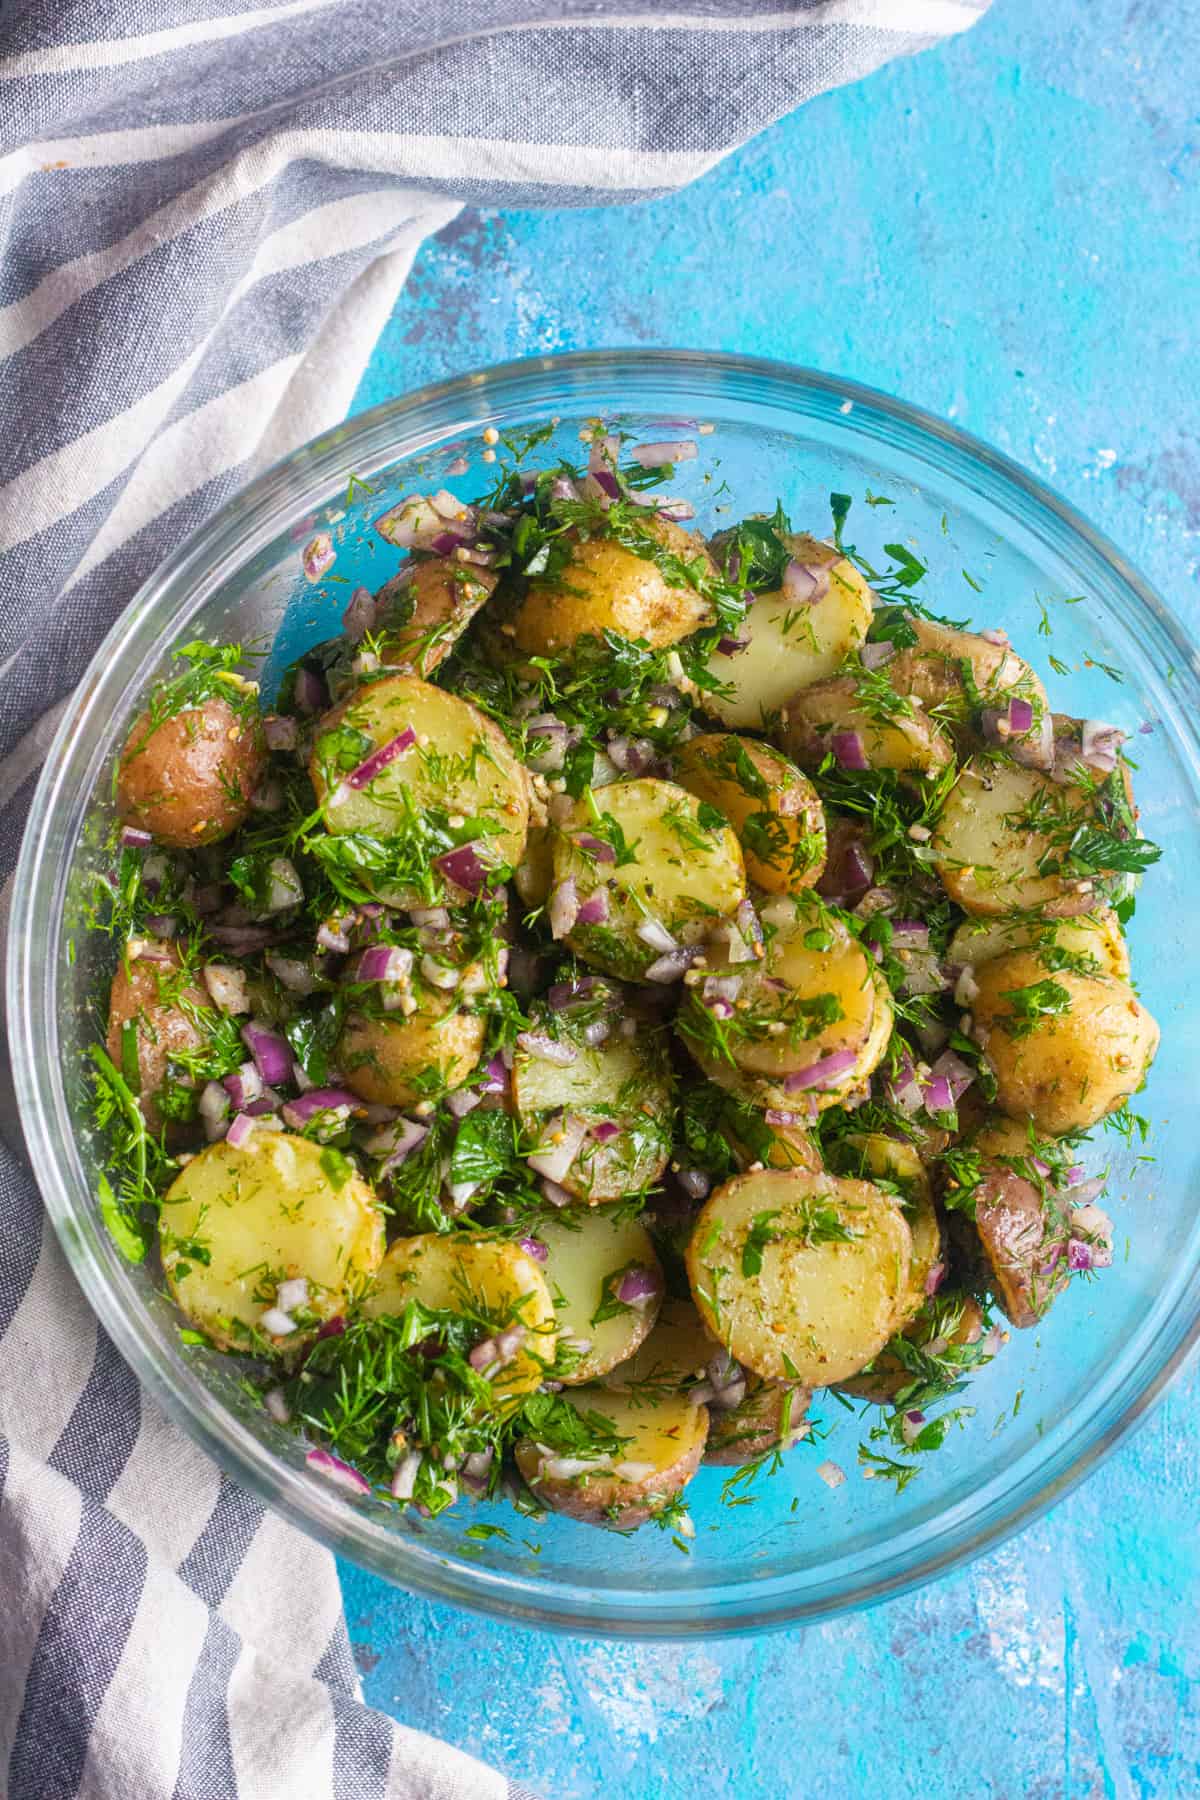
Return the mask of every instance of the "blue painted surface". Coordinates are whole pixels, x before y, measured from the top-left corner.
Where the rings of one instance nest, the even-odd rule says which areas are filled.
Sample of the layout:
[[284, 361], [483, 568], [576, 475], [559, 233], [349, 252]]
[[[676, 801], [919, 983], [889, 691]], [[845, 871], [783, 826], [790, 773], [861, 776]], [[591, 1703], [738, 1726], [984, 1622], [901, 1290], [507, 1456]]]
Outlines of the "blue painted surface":
[[[1199, 11], [1154, 0], [1001, 0], [976, 32], [814, 105], [761, 138], [685, 194], [631, 211], [464, 216], [423, 253], [362, 385], [356, 406], [466, 368], [543, 350], [631, 343], [713, 346], [801, 361], [877, 384], [955, 420], [1012, 453], [1079, 504], [1200, 628], [1200, 440], [1192, 411], [1200, 282]], [[686, 1794], [825, 1796], [977, 1795], [999, 1800], [1181, 1799], [1199, 1793], [1200, 1378], [1191, 1372], [1134, 1442], [1048, 1518], [993, 1555], [910, 1598], [809, 1631], [727, 1644], [640, 1647], [545, 1638], [414, 1601], [345, 1568], [349, 1621], [373, 1703], [487, 1757], [556, 1800], [641, 1800]]]

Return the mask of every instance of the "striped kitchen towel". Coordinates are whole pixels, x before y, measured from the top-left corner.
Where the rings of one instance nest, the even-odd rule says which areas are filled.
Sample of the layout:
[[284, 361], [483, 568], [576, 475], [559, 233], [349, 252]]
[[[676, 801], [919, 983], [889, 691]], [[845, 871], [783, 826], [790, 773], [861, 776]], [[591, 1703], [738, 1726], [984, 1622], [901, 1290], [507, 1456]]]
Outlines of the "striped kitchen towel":
[[[973, 24], [987, 0], [696, 0], [672, 11], [649, 0], [570, 0], [544, 12], [526, 0], [8, 0], [0, 15], [0, 876], [12, 871], [29, 794], [61, 703], [116, 614], [161, 557], [255, 471], [343, 417], [421, 240], [463, 205], [581, 205], [658, 196], [701, 174], [729, 149], [805, 99]], [[332, 1559], [238, 1491], [144, 1397], [76, 1291], [44, 1218], [10, 1118], [0, 1161], [0, 1755], [8, 1800], [325, 1799], [500, 1800], [519, 1791], [466, 1756], [399, 1726], [361, 1704]]]

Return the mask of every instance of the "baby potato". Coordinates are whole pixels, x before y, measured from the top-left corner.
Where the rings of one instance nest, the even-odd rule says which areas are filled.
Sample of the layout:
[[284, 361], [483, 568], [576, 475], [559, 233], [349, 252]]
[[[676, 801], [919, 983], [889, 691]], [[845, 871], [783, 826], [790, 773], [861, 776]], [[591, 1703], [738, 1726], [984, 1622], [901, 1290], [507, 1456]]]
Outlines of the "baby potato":
[[[157, 1100], [170, 1075], [173, 1057], [202, 1050], [207, 1040], [203, 1021], [219, 1022], [206, 992], [183, 975], [181, 954], [173, 944], [154, 943], [152, 956], [131, 956], [119, 964], [111, 988], [106, 1048], [110, 1060], [129, 1082], [125, 1040], [126, 1027], [133, 1025], [138, 1079], [128, 1084], [136, 1089], [139, 1105], [150, 1131], [159, 1133], [165, 1122]], [[183, 1086], [195, 1085], [182, 1071], [178, 1078]]]
[[814, 1140], [798, 1121], [800, 1114], [790, 1115], [792, 1122], [782, 1123], [789, 1115], [785, 1110], [774, 1114], [769, 1122], [761, 1112], [746, 1105], [738, 1106], [731, 1095], [729, 1113], [722, 1119], [720, 1129], [740, 1172], [745, 1172], [757, 1162], [774, 1169], [796, 1168], [817, 1173], [824, 1167], [821, 1154]]
[[715, 1399], [710, 1405], [710, 1427], [703, 1460], [706, 1465], [741, 1466], [776, 1449], [789, 1450], [810, 1434], [811, 1428], [806, 1418], [810, 1397], [809, 1389], [790, 1384], [764, 1381], [753, 1375], [746, 1375], [746, 1397], [732, 1408], [720, 1407]]
[[518, 896], [525, 907], [534, 910], [544, 905], [553, 884], [553, 832], [549, 826], [530, 825], [522, 858], [514, 869], [513, 880]]
[[1140, 1088], [1158, 1047], [1159, 1027], [1128, 984], [1110, 977], [1050, 969], [1034, 952], [1018, 951], [994, 959], [976, 969], [977, 994], [973, 1004], [973, 1032], [997, 1080], [997, 1108], [1015, 1120], [1031, 1120], [1037, 1130], [1053, 1137], [1094, 1126]]
[[519, 1045], [513, 1056], [512, 1093], [519, 1119], [532, 1138], [543, 1132], [549, 1147], [565, 1115], [588, 1123], [589, 1129], [568, 1168], [554, 1179], [570, 1193], [592, 1205], [638, 1192], [659, 1179], [669, 1158], [673, 1079], [658, 1035], [644, 1029], [636, 1039], [614, 1035], [597, 1047], [577, 1046], [575, 1060], [563, 1066]]
[[1013, 918], [968, 918], [960, 925], [949, 945], [946, 960], [949, 964], [973, 967], [1015, 950], [1063, 951], [1073, 958], [1090, 960], [1095, 972], [1126, 980], [1130, 973], [1129, 950], [1116, 915], [1110, 908], [1100, 907], [1091, 912], [1066, 919], [1045, 919], [1020, 915]]
[[[621, 1216], [620, 1209], [605, 1208], [542, 1218], [535, 1234], [549, 1252], [542, 1270], [555, 1303], [557, 1331], [563, 1341], [584, 1349], [576, 1368], [562, 1378], [566, 1386], [580, 1385], [602, 1377], [631, 1357], [653, 1329], [660, 1305], [663, 1282], [662, 1269], [647, 1230], [638, 1220]], [[635, 1304], [621, 1304], [615, 1295], [621, 1276], [632, 1271], [647, 1271], [657, 1283], [657, 1294]]]
[[1048, 867], [1060, 860], [1078, 829], [1098, 820], [1096, 800], [1078, 787], [1060, 785], [1035, 771], [977, 756], [964, 766], [942, 809], [931, 844], [935, 865], [947, 894], [969, 914], [989, 917], [1038, 909], [1047, 917], [1068, 917], [1093, 910], [1103, 876], [1072, 878]]
[[749, 645], [732, 657], [716, 650], [708, 663], [709, 672], [725, 685], [725, 693], [704, 696], [704, 707], [728, 727], [762, 728], [800, 688], [832, 675], [846, 657], [864, 641], [873, 616], [874, 596], [854, 564], [833, 546], [800, 533], [787, 540], [794, 560], [810, 571], [815, 580], [810, 599], [799, 599], [785, 588], [757, 596], [737, 633]]
[[725, 814], [740, 843], [749, 879], [766, 892], [787, 894], [815, 884], [825, 864], [825, 820], [820, 800], [810, 781], [783, 756], [759, 742], [729, 733], [708, 733], [693, 738], [676, 753], [675, 778], [680, 786]]
[[891, 769], [933, 778], [953, 761], [953, 748], [943, 730], [906, 695], [893, 695], [882, 704], [867, 704], [854, 675], [826, 678], [801, 689], [784, 703], [777, 735], [788, 755], [803, 768], [818, 768], [829, 754], [846, 767], [858, 768], [864, 758], [870, 769]]
[[702, 803], [675, 784], [651, 777], [613, 784], [580, 799], [553, 839], [554, 888], [550, 901], [552, 928], [557, 894], [573, 891], [580, 912], [601, 895], [606, 917], [600, 924], [577, 919], [565, 932], [565, 941], [587, 964], [636, 981], [664, 954], [663, 930], [681, 946], [705, 941], [720, 918], [732, 916], [746, 893], [744, 865], [737, 839], [722, 819], [707, 816]]
[[909, 1226], [912, 1242], [908, 1292], [900, 1308], [902, 1319], [911, 1319], [924, 1307], [930, 1285], [936, 1285], [944, 1271], [944, 1244], [941, 1224], [924, 1164], [912, 1144], [877, 1133], [853, 1133], [838, 1141], [832, 1166], [842, 1173], [869, 1180], [893, 1184], [900, 1190], [896, 1197]]
[[636, 528], [640, 547], [636, 551], [610, 537], [568, 533], [562, 541], [570, 546], [570, 559], [552, 579], [531, 579], [503, 634], [526, 655], [561, 655], [585, 635], [600, 637], [606, 630], [626, 639], [646, 641], [652, 649], [667, 648], [713, 621], [711, 605], [687, 580], [672, 580], [660, 567], [654, 554], [665, 552], [697, 570], [701, 578], [716, 575], [711, 556], [700, 539], [673, 522], [649, 512]]
[[606, 1379], [606, 1385], [614, 1388], [644, 1391], [652, 1395], [687, 1392], [707, 1379], [708, 1366], [714, 1357], [725, 1353], [708, 1332], [692, 1299], [671, 1295], [664, 1298], [653, 1329], [628, 1360], [614, 1369]]
[[335, 1048], [335, 1061], [348, 1087], [370, 1104], [405, 1107], [431, 1097], [431, 1076], [436, 1073], [443, 1093], [461, 1086], [478, 1064], [486, 1034], [486, 1019], [457, 1005], [453, 995], [419, 982], [413, 986], [419, 1007], [411, 1014], [353, 1010], [346, 1016]]
[[549, 1508], [583, 1522], [626, 1530], [643, 1524], [675, 1499], [698, 1470], [705, 1445], [710, 1417], [705, 1406], [692, 1406], [684, 1395], [665, 1395], [655, 1398], [600, 1385], [573, 1389], [569, 1403], [581, 1414], [599, 1414], [625, 1442], [617, 1454], [586, 1458], [554, 1454], [553, 1448], [530, 1437], [519, 1441], [514, 1452], [518, 1469], [534, 1495]]
[[909, 1292], [913, 1238], [900, 1208], [875, 1186], [863, 1181], [798, 1171], [765, 1171], [738, 1176], [717, 1189], [701, 1210], [686, 1257], [692, 1293], [704, 1322], [738, 1362], [767, 1381], [793, 1380], [809, 1387], [831, 1386], [858, 1372], [879, 1353], [893, 1333]]
[[129, 734], [119, 762], [116, 790], [117, 811], [123, 822], [150, 832], [159, 844], [187, 850], [219, 841], [238, 829], [250, 814], [252, 793], [266, 774], [267, 752], [257, 711], [235, 706], [217, 694], [186, 708], [155, 723], [152, 711], [142, 712]]
[[376, 593], [376, 636], [380, 641], [380, 661], [427, 679], [448, 655], [493, 591], [499, 578], [494, 572], [447, 556], [411, 561]]
[[[322, 718], [316, 732], [310, 770], [326, 828], [334, 837], [353, 832], [402, 844], [431, 811], [443, 821], [456, 817], [480, 828], [469, 840], [481, 866], [498, 880], [522, 858], [529, 819], [530, 795], [526, 773], [497, 726], [469, 702], [406, 673], [370, 681]], [[436, 896], [368, 867], [360, 873], [380, 901], [397, 908], [430, 905], [435, 897], [461, 904], [471, 891], [443, 872], [444, 895]], [[355, 773], [375, 752], [398, 742], [403, 746], [366, 782]]]
[[[997, 643], [982, 635], [961, 631], [938, 621], [906, 614], [906, 622], [916, 637], [916, 645], [900, 649], [885, 666], [894, 691], [917, 698], [927, 709], [937, 708], [941, 717], [959, 727], [978, 724], [981, 710], [1005, 708], [1013, 698], [1029, 700], [1033, 709], [1033, 726], [1014, 740], [1030, 751], [1046, 737], [1045, 725], [1049, 715], [1049, 701], [1039, 678], [1005, 641]], [[1038, 766], [1048, 766], [1053, 757], [1048, 752]]]
[[[470, 1239], [457, 1232], [398, 1238], [389, 1248], [361, 1310], [367, 1318], [398, 1314], [412, 1300], [432, 1310], [481, 1317], [479, 1344], [497, 1344], [497, 1361], [483, 1368], [498, 1402], [507, 1411], [540, 1385], [556, 1353], [557, 1324], [552, 1296], [539, 1264], [518, 1243], [486, 1238]], [[495, 1342], [511, 1330], [515, 1341], [507, 1345]]]
[[[963, 1348], [978, 1343], [983, 1333], [983, 1313], [977, 1301], [968, 1295], [941, 1290], [904, 1329], [900, 1335], [919, 1349]], [[863, 1371], [838, 1385], [838, 1392], [879, 1405], [893, 1404], [902, 1390], [918, 1379], [890, 1344]]]
[[975, 1225], [990, 1273], [989, 1283], [1003, 1312], [1014, 1326], [1028, 1329], [1041, 1321], [1053, 1300], [1069, 1282], [1067, 1251], [1069, 1229], [1064, 1213], [1032, 1183], [1005, 1165], [987, 1164], [981, 1183], [975, 1191]]
[[[192, 1323], [219, 1347], [234, 1350], [261, 1349], [265, 1338], [280, 1353], [302, 1349], [319, 1323], [347, 1312], [380, 1265], [384, 1254], [384, 1222], [371, 1187], [340, 1164], [327, 1169], [328, 1154], [319, 1143], [259, 1126], [240, 1149], [219, 1141], [189, 1160], [164, 1197], [159, 1224], [162, 1263], [172, 1297]], [[287, 1294], [285, 1283], [306, 1282], [303, 1298]]]
[[708, 1077], [738, 1096], [766, 1108], [795, 1112], [799, 1120], [839, 1102], [876, 1067], [886, 1048], [892, 1016], [886, 985], [876, 979], [873, 962], [844, 924], [811, 893], [796, 897], [794, 909], [774, 923], [761, 961], [720, 970], [721, 978], [741, 980], [735, 999], [711, 991], [703, 980], [688, 988], [676, 1022], [692, 1054]]

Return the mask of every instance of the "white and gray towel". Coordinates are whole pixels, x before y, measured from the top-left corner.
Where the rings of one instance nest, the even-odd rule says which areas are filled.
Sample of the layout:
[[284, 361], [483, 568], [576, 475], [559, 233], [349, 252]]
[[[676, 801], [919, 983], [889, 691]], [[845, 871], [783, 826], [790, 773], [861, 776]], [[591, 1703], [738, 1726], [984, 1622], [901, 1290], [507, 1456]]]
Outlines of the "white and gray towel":
[[[670, 192], [801, 101], [973, 24], [987, 0], [697, 0], [673, 10], [648, 0], [573, 0], [544, 10], [530, 0], [9, 0], [0, 6], [0, 878], [11, 874], [33, 782], [62, 701], [115, 616], [164, 554], [259, 469], [343, 417], [420, 242], [465, 204], [558, 206], [636, 200]], [[397, 1725], [361, 1704], [332, 1559], [235, 1488], [147, 1400], [76, 1292], [20, 1155], [0, 1143], [0, 1768], [9, 1800], [266, 1800], [283, 1795], [311, 1800], [504, 1800], [522, 1791], [468, 1757]]]

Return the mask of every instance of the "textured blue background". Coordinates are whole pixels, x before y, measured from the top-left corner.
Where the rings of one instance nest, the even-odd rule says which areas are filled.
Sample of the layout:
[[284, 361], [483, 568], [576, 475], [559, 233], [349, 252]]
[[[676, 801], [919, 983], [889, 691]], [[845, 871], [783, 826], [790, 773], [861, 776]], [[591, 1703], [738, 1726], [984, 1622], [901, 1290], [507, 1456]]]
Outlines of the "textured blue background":
[[[463, 216], [423, 253], [362, 385], [356, 407], [465, 368], [546, 350], [625, 344], [709, 346], [788, 358], [873, 383], [963, 424], [1029, 465], [1097, 521], [1200, 628], [1200, 451], [1195, 414], [1200, 228], [1200, 9], [1153, 0], [999, 0], [972, 34], [806, 108], [679, 197], [631, 210]], [[411, 1600], [348, 1568], [342, 1571], [351, 1626], [371, 1702], [492, 1760], [554, 1800], [648, 1800], [660, 1796], [987, 1796], [987, 1800], [1182, 1799], [1200, 1793], [1200, 1540], [1200, 1383], [1193, 1371], [1132, 1444], [1047, 1519], [970, 1569], [907, 1599], [809, 1631], [726, 1644], [641, 1647], [540, 1637]]]

